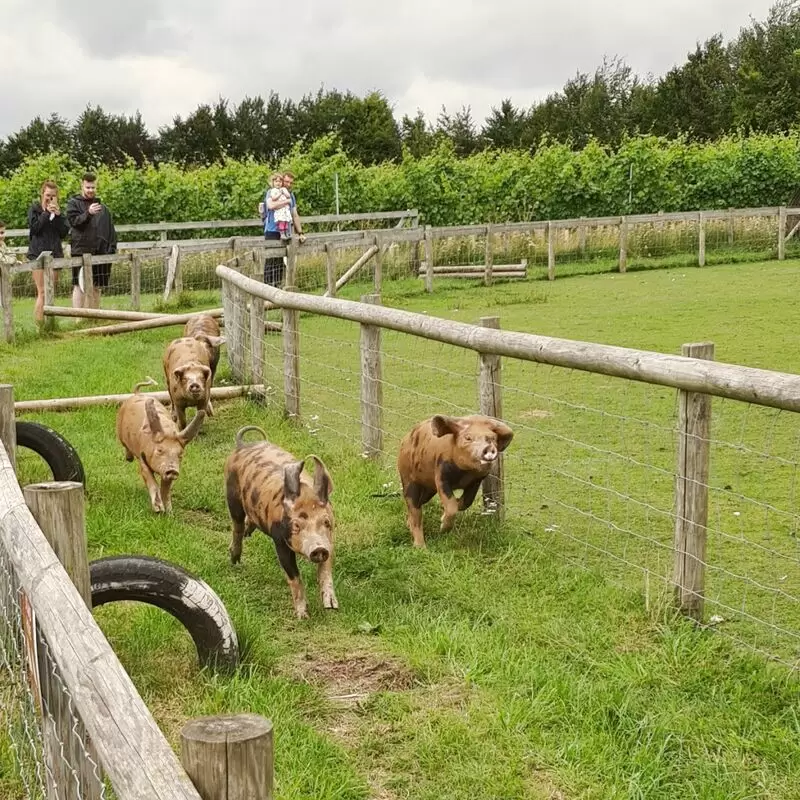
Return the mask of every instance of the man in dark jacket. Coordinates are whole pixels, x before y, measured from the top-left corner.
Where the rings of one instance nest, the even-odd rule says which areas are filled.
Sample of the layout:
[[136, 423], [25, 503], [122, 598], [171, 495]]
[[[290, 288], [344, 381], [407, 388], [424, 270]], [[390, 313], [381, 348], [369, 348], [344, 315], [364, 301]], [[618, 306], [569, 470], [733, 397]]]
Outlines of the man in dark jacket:
[[[69, 199], [66, 212], [71, 231], [71, 256], [115, 254], [117, 250], [117, 238], [112, 216], [109, 210], [96, 196], [96, 175], [87, 172], [82, 178], [81, 193]], [[94, 289], [92, 296], [85, 295], [81, 285], [81, 267], [72, 267], [73, 307], [99, 308], [101, 289], [108, 287], [111, 271], [111, 264], [92, 264], [92, 273]]]

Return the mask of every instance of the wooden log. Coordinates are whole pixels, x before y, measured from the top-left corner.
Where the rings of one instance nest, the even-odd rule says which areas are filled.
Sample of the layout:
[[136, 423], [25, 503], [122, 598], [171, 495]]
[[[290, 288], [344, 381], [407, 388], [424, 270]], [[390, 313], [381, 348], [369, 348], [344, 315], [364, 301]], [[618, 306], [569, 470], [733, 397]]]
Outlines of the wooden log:
[[286, 308], [369, 324], [477, 351], [680, 389], [701, 392], [744, 402], [793, 411], [800, 411], [800, 376], [786, 373], [636, 349], [509, 331], [498, 331], [418, 313], [301, 293], [289, 293], [251, 280], [219, 265], [217, 272], [219, 277], [238, 284], [248, 291]]
[[781, 206], [779, 211], [778, 220], [778, 260], [785, 260], [786, 229], [787, 211], [786, 206]]
[[627, 270], [627, 259], [628, 237], [628, 221], [625, 216], [621, 216], [619, 222], [619, 272], [624, 274]]
[[[676, 508], [674, 542], [674, 581], [676, 603], [681, 612], [700, 621], [703, 615], [706, 547], [708, 513], [711, 416], [711, 396], [702, 393], [679, 391], [678, 448], [676, 482]], [[711, 343], [683, 344], [682, 354], [690, 358], [713, 360], [715, 346]]]
[[[383, 451], [383, 394], [381, 344], [381, 327], [369, 325], [360, 325], [361, 378], [361, 410], [362, 450], [370, 458], [379, 458]], [[376, 294], [368, 294], [361, 297], [363, 303], [380, 305], [380, 296]]]
[[218, 308], [196, 311], [179, 315], [151, 312], [132, 311], [113, 309], [78, 309], [60, 306], [45, 305], [44, 310], [45, 315], [99, 319], [137, 321], [157, 319], [161, 320], [179, 316], [183, 317], [195, 314], [206, 314], [216, 318], [222, 318], [224, 309]]
[[253, 714], [238, 714], [194, 719], [185, 724], [181, 732], [181, 762], [203, 800], [272, 800], [274, 775], [273, 730], [271, 721]]
[[[44, 755], [50, 787], [49, 796], [55, 800], [85, 800], [102, 797], [102, 774], [98, 766], [97, 773], [89, 758], [97, 765], [97, 757], [92, 744], [88, 741], [83, 721], [72, 714], [69, 698], [65, 696], [60, 678], [54, 675], [54, 665], [46, 640], [34, 622], [33, 631], [39, 656], [38, 671], [35, 665], [30, 665], [40, 692]], [[76, 482], [50, 482], [30, 485], [23, 488], [23, 495], [30, 512], [75, 586], [87, 607], [91, 609], [91, 587], [85, 525], [84, 486]]]
[[[297, 421], [300, 416], [300, 367], [299, 344], [299, 311], [282, 305], [283, 323], [284, 388], [284, 403], [286, 416]], [[294, 287], [287, 287], [282, 293], [290, 296], [294, 294]]]
[[11, 265], [0, 262], [0, 302], [2, 302], [4, 331], [4, 340], [8, 343], [12, 343], [15, 337], [14, 330], [13, 305], [11, 274]]
[[494, 234], [492, 225], [486, 225], [485, 250], [484, 285], [491, 286], [494, 261]]
[[141, 257], [134, 252], [131, 256], [131, 305], [134, 311], [139, 311], [140, 307], [141, 283]]
[[[373, 245], [368, 248], [366, 252], [361, 255], [336, 282], [335, 287], [337, 292], [378, 252], [378, 247]], [[327, 289], [323, 296], [328, 296]]]
[[[479, 353], [479, 373], [478, 396], [480, 413], [500, 420], [503, 414], [502, 401], [502, 369], [500, 355]], [[498, 520], [503, 520], [505, 512], [503, 454], [499, 454], [490, 472], [482, 483], [482, 493], [484, 510], [495, 514]], [[492, 329], [500, 329], [500, 321], [498, 316], [490, 316], [479, 319], [481, 326]]]
[[123, 323], [116, 325], [111, 325], [89, 328], [79, 329], [69, 332], [74, 336], [100, 336], [146, 330], [185, 324], [196, 312], [191, 313], [163, 315], [155, 318]]
[[553, 281], [555, 278], [555, 230], [551, 222], [548, 222], [547, 227], [547, 239], [548, 261], [548, 280]]
[[[478, 278], [483, 278], [485, 274], [485, 267], [482, 265], [450, 265], [446, 266], [438, 266], [434, 268], [434, 276], [443, 276], [456, 273], [462, 274], [464, 273], [473, 274]], [[527, 261], [519, 264], [502, 264], [493, 266], [493, 275], [497, 275], [503, 273], [520, 273], [524, 274], [527, 266]], [[425, 271], [422, 267], [419, 272], [419, 277], [425, 277]]]
[[[446, 278], [459, 278], [477, 280], [483, 280], [485, 275], [472, 272], [447, 272], [445, 273], [437, 273], [437, 277]], [[526, 273], [522, 271], [498, 271], [493, 271], [493, 276], [497, 279], [518, 278], [522, 279], [526, 277]]]
[[13, 385], [7, 384], [0, 384], [0, 439], [5, 449], [7, 456], [13, 470], [17, 467], [15, 458], [16, 450], [16, 434], [15, 409]]
[[336, 273], [335, 246], [329, 242], [325, 244], [326, 266], [326, 279], [327, 287], [326, 296], [335, 297], [336, 293]]
[[426, 268], [425, 287], [426, 292], [433, 293], [434, 262], [433, 243], [430, 226], [426, 225], [424, 233], [424, 241], [425, 263]]
[[[117, 394], [19, 401], [14, 403], [14, 410], [18, 413], [38, 411], [56, 411], [71, 410], [100, 405], [118, 405], [133, 395], [130, 393]], [[252, 390], [253, 392], [263, 391], [263, 386], [257, 385], [248, 386], [244, 385], [225, 387], [211, 387], [211, 400], [224, 400], [241, 396]], [[140, 392], [166, 404], [170, 403], [168, 391]]]
[[0, 546], [33, 611], [49, 653], [56, 664], [76, 716], [81, 719], [118, 798], [146, 797], [155, 800], [201, 800], [175, 755], [74, 585], [26, 505], [14, 472], [4, 450], [0, 450]]

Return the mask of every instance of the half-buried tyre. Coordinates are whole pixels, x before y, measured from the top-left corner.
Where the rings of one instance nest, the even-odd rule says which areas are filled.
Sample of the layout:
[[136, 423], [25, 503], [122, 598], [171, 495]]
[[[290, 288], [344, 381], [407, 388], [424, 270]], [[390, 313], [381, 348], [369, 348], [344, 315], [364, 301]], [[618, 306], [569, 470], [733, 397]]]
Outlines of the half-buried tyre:
[[143, 556], [120, 555], [99, 559], [90, 563], [92, 607], [97, 607], [114, 601], [138, 601], [160, 608], [179, 620], [189, 633], [195, 644], [201, 666], [224, 672], [234, 671], [239, 661], [238, 638], [223, 602], [208, 584], [177, 565], [160, 559]]
[[56, 431], [40, 423], [21, 421], [16, 421], [16, 442], [18, 447], [24, 447], [36, 453], [46, 462], [52, 473], [54, 481], [72, 481], [81, 483], [85, 485], [85, 475], [84, 468], [76, 450], [69, 442]]

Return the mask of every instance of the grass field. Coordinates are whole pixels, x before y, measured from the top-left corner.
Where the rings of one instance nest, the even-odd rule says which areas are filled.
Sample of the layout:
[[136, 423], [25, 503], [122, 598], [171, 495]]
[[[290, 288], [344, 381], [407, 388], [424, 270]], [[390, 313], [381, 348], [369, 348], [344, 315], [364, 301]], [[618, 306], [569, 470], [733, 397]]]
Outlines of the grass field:
[[[476, 354], [391, 333], [383, 334], [386, 460], [376, 465], [360, 456], [358, 326], [304, 315], [301, 321], [302, 425], [282, 419], [280, 337], [267, 336], [268, 381], [277, 387], [267, 408], [243, 400], [222, 403], [186, 455], [170, 518], [155, 518], [134, 465], [126, 463], [114, 438], [114, 408], [31, 416], [55, 427], [78, 448], [87, 471], [90, 557], [122, 553], [150, 554], [177, 562], [205, 578], [227, 603], [243, 647], [243, 666], [233, 679], [198, 671], [190, 637], [169, 617], [153, 610], [120, 604], [99, 609], [96, 616], [172, 744], [189, 716], [250, 710], [274, 720], [277, 798], [361, 799], [638, 798], [800, 798], [800, 692], [788, 669], [752, 652], [753, 646], [786, 663], [797, 662], [800, 625], [796, 482], [799, 425], [794, 415], [714, 400], [709, 552], [708, 613], [725, 617], [719, 633], [696, 629], [672, 615], [663, 579], [671, 567], [675, 392], [532, 364], [503, 362], [504, 416], [518, 432], [506, 459], [508, 511], [502, 526], [475, 505], [446, 536], [436, 533], [437, 501], [425, 513], [428, 552], [412, 550], [393, 464], [397, 440], [413, 422], [434, 412], [473, 412], [476, 400]], [[430, 297], [416, 280], [386, 282], [383, 303], [462, 321], [498, 314], [503, 328], [675, 353], [683, 342], [714, 340], [717, 360], [800, 373], [795, 331], [799, 261], [581, 277], [561, 281], [481, 286], [441, 282]], [[333, 476], [337, 529], [336, 583], [341, 611], [322, 615], [311, 568], [301, 568], [311, 600], [309, 622], [293, 620], [289, 593], [270, 542], [263, 535], [247, 540], [241, 566], [227, 563], [228, 524], [220, 471], [239, 425], [264, 425], [274, 441], [300, 455], [314, 451], [324, 458]], [[160, 355], [171, 334], [163, 330], [97, 340], [24, 336], [16, 347], [0, 346], [1, 379], [14, 384], [17, 399], [121, 392], [149, 373], [161, 382]], [[0, 747], [0, 797], [17, 800], [18, 792], [6, 747]], [[20, 481], [42, 479], [43, 465], [21, 452]], [[196, 296], [198, 306], [218, 305], [218, 295]], [[368, 287], [353, 285], [344, 294], [354, 298]], [[230, 380], [224, 358], [218, 379]]]

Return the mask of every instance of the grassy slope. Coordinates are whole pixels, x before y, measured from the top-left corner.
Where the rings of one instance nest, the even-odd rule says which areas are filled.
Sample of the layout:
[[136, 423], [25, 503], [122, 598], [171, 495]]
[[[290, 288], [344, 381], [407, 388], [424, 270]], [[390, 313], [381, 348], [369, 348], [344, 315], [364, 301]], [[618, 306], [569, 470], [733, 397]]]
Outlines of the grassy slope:
[[[275, 722], [278, 798], [702, 797], [706, 798], [797, 797], [800, 777], [799, 694], [782, 670], [671, 619], [656, 598], [645, 612], [641, 584], [552, 530], [579, 533], [570, 504], [591, 503], [599, 489], [583, 484], [581, 498], [571, 499], [576, 477], [598, 471], [634, 498], [647, 489], [651, 505], [669, 507], [671, 481], [653, 484], [654, 466], [670, 467], [672, 393], [533, 366], [505, 365], [507, 415], [522, 432], [509, 455], [509, 501], [514, 512], [502, 528], [472, 510], [448, 537], [435, 535], [436, 504], [425, 514], [430, 551], [412, 551], [399, 497], [375, 498], [383, 483], [396, 482], [391, 465], [395, 442], [410, 420], [442, 407], [469, 408], [474, 394], [474, 355], [385, 335], [387, 461], [382, 467], [364, 462], [358, 454], [357, 329], [340, 322], [303, 319], [304, 427], [292, 428], [277, 412], [240, 401], [226, 403], [187, 452], [171, 519], [154, 518], [134, 466], [124, 462], [113, 437], [113, 408], [38, 416], [78, 446], [89, 476], [88, 516], [91, 556], [143, 552], [176, 561], [197, 572], [219, 592], [234, 617], [244, 648], [243, 670], [232, 680], [197, 673], [189, 638], [171, 619], [146, 609], [111, 606], [97, 615], [146, 700], [174, 744], [183, 720], [193, 715], [242, 710], [265, 714]], [[384, 302], [470, 322], [485, 314], [499, 314], [504, 328], [676, 352], [682, 342], [711, 339], [717, 343], [717, 359], [798, 372], [800, 357], [793, 345], [798, 263], [610, 275], [482, 290], [462, 286], [426, 297], [414, 281], [386, 285]], [[227, 564], [227, 520], [220, 474], [236, 428], [252, 421], [264, 425], [276, 442], [298, 453], [317, 452], [327, 461], [336, 482], [338, 614], [323, 617], [315, 600], [310, 623], [291, 620], [289, 595], [271, 546], [264, 536], [248, 540], [240, 568]], [[147, 373], [159, 377], [164, 330], [99, 341], [37, 340], [1, 351], [3, 380], [14, 383], [18, 398], [118, 392]], [[604, 496], [599, 520], [623, 518], [625, 530], [659, 529], [652, 537], [669, 537], [668, 519], [615, 505]], [[601, 522], [580, 535], [637, 565], [654, 549], [631, 542], [622, 552]], [[628, 473], [625, 462], [575, 446], [575, 440], [630, 454], [649, 467]], [[741, 421], [726, 407], [720, 425], [738, 442]], [[278, 376], [277, 339], [267, 338], [272, 379]], [[754, 498], [760, 480], [755, 472], [737, 490]], [[40, 466], [25, 458], [22, 479], [39, 478]], [[622, 426], [607, 415], [618, 411], [632, 418]], [[315, 592], [313, 573], [303, 568], [310, 594]], [[639, 420], [659, 426], [646, 438]]]

